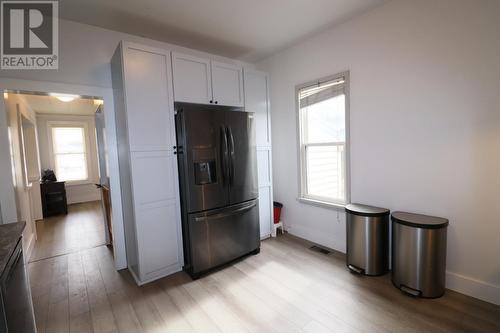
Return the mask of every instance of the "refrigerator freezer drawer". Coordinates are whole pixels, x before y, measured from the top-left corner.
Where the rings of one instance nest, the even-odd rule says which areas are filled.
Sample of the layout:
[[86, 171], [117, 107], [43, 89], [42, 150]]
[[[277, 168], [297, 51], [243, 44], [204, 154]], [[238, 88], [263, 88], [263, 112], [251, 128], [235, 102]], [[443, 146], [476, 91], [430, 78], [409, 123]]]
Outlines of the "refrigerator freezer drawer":
[[252, 200], [243, 203], [230, 206], [222, 209], [218, 209], [189, 215], [190, 248], [191, 260], [191, 274], [195, 275], [213, 268], [222, 265], [260, 248], [258, 209], [258, 200]]

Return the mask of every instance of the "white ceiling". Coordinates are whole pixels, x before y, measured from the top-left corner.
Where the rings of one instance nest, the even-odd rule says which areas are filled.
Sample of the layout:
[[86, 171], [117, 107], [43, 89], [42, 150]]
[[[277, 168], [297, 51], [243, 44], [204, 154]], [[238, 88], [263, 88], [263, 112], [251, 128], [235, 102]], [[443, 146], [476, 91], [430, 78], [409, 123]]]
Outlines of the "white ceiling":
[[36, 114], [54, 114], [77, 115], [93, 115], [97, 109], [93, 99], [83, 98], [78, 98], [70, 102], [64, 102], [60, 101], [55, 97], [51, 96], [22, 94], [22, 97]]
[[65, 19], [150, 38], [225, 56], [253, 62], [262, 59], [303, 39], [336, 24], [341, 23], [388, 0], [140, 0], [60, 0], [60, 17]]

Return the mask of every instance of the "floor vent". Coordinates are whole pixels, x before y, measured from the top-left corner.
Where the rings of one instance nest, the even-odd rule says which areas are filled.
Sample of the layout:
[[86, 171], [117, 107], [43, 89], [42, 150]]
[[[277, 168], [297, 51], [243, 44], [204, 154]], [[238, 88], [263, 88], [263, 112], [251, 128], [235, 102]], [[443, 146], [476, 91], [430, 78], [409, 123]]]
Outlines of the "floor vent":
[[326, 255], [331, 253], [330, 252], [330, 251], [318, 246], [314, 245], [309, 248], [309, 249]]

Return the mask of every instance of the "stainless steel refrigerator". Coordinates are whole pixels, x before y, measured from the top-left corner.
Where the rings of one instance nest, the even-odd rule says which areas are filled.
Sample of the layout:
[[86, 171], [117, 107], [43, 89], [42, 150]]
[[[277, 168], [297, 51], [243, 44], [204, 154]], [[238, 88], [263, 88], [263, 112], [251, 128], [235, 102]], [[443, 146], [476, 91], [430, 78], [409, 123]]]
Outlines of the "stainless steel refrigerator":
[[258, 205], [258, 198], [254, 114], [250, 112], [245, 112], [244, 108], [186, 103], [175, 103], [177, 144], [176, 149], [178, 155], [185, 264], [184, 269], [194, 278], [214, 268], [230, 262], [249, 253], [258, 253], [260, 248], [260, 239]]

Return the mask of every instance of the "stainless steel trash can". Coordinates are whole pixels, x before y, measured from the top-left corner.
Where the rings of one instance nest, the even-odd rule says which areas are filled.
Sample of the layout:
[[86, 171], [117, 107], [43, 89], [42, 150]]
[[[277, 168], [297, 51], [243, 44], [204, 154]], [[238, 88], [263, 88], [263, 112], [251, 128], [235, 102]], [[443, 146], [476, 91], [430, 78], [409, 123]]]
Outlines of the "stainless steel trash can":
[[348, 268], [352, 271], [360, 274], [376, 276], [384, 274], [388, 271], [389, 219], [390, 212], [388, 209], [358, 204], [350, 204], [345, 207], [347, 218], [346, 232], [347, 240], [347, 258], [346, 263]]
[[395, 287], [408, 294], [428, 298], [434, 298], [442, 296], [445, 290], [446, 248], [448, 219], [404, 212], [394, 212], [391, 217], [392, 223], [392, 281]]

